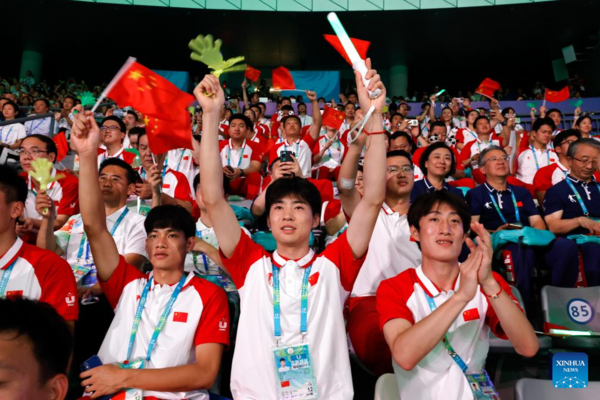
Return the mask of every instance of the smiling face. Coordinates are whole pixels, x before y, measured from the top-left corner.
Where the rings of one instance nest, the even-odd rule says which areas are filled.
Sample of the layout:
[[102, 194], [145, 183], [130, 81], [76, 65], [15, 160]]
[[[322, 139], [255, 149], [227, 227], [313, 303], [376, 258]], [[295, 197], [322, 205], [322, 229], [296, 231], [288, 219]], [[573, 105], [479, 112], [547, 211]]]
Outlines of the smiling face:
[[442, 262], [452, 262], [457, 260], [466, 237], [466, 233], [464, 231], [463, 222], [456, 210], [444, 203], [440, 204], [438, 203], [433, 205], [431, 211], [422, 217], [419, 222], [419, 230], [411, 226], [411, 233], [414, 238], [420, 242], [424, 263], [426, 259]]
[[314, 214], [311, 208], [307, 202], [297, 197], [287, 196], [274, 203], [271, 207], [267, 221], [270, 228], [277, 243], [287, 246], [302, 246], [307, 244], [312, 229], [318, 226], [320, 218], [319, 214]]
[[234, 119], [230, 122], [229, 129], [229, 133], [230, 137], [234, 140], [237, 140], [245, 138], [247, 134], [248, 129], [244, 121], [240, 119]]
[[107, 120], [102, 124], [102, 128], [107, 128], [105, 129], [101, 129], [103, 133], [103, 143], [107, 146], [116, 145], [120, 145], [124, 139], [125, 133], [121, 131], [119, 124], [115, 121], [111, 120]]
[[592, 124], [590, 119], [588, 118], [584, 118], [578, 123], [578, 127], [582, 135], [589, 135], [589, 134], [592, 130]]
[[452, 162], [452, 155], [450, 149], [440, 148], [433, 151], [430, 155], [428, 159], [425, 163], [425, 167], [427, 168], [428, 174], [432, 174], [434, 176], [441, 177], [445, 178], [450, 171]]
[[146, 251], [149, 257], [150, 262], [155, 269], [172, 271], [183, 267], [186, 254], [194, 248], [194, 237], [186, 239], [183, 231], [167, 228], [163, 229], [155, 229], [150, 232], [146, 240]]
[[507, 155], [503, 151], [499, 150], [491, 150], [486, 152], [485, 156], [483, 160], [484, 164], [480, 168], [481, 172], [488, 177], [507, 177], [510, 173], [509, 163], [507, 159]]

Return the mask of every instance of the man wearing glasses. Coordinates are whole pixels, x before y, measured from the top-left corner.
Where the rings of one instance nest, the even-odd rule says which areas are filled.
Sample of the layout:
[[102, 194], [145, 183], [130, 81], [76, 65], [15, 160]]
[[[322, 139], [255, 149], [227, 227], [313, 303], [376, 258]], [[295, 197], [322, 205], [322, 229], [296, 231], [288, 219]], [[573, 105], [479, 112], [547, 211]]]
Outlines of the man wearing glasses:
[[102, 164], [103, 161], [109, 158], [119, 158], [131, 165], [135, 158], [135, 154], [131, 152], [126, 152], [123, 144], [126, 130], [127, 130], [125, 123], [118, 116], [109, 116], [103, 119], [100, 129], [102, 136], [102, 141], [107, 150], [99, 151], [98, 160], [98, 167]]
[[[482, 151], [479, 158], [479, 169], [485, 176], [486, 182], [467, 193], [466, 199], [472, 215], [472, 220], [481, 223], [490, 233], [514, 229], [520, 229], [526, 226], [541, 230], [546, 230], [546, 226], [535, 205], [532, 197], [527, 189], [506, 183], [510, 173], [508, 153], [501, 147], [492, 145]], [[506, 268], [506, 278], [509, 283], [517, 286], [522, 295], [526, 305], [530, 303], [532, 291], [532, 280], [535, 263], [535, 248], [521, 244], [509, 243], [501, 248], [502, 260]], [[556, 263], [569, 263], [571, 258], [576, 258], [576, 254], [568, 248], [568, 244], [563, 245], [555, 243], [546, 254], [547, 264], [552, 265]]]
[[541, 168], [536, 172], [533, 182], [533, 189], [539, 205], [543, 204], [546, 191], [554, 185], [565, 179], [569, 171], [569, 164], [567, 158], [567, 152], [570, 144], [582, 138], [580, 132], [574, 128], [569, 130], [561, 131], [553, 137], [553, 148], [558, 157], [557, 162]]
[[[410, 204], [410, 195], [414, 184], [413, 167], [409, 153], [401, 150], [387, 152], [386, 191], [385, 200], [379, 213], [369, 245], [369, 252], [354, 284], [349, 302], [348, 330], [355, 353], [362, 363], [372, 372], [377, 375], [392, 371], [391, 354], [384, 337], [378, 326], [378, 315], [376, 308], [375, 295], [381, 281], [395, 276], [407, 269], [417, 267], [421, 262], [421, 253], [416, 243], [411, 238], [407, 215]], [[362, 135], [351, 144], [341, 169], [338, 184], [343, 210], [350, 219], [361, 196], [354, 184], [358, 167], [358, 162], [365, 139]]]
[[[55, 143], [48, 137], [37, 133], [24, 138], [19, 148], [20, 162], [24, 172], [20, 176], [28, 183], [28, 193], [25, 205], [23, 224], [17, 226], [17, 234], [21, 236], [28, 235], [36, 236], [40, 226], [42, 217], [36, 210], [35, 205], [40, 183], [28, 176], [28, 172], [33, 170], [32, 162], [37, 159], [44, 158], [54, 163], [57, 155], [57, 149]], [[59, 173], [66, 176], [49, 185], [46, 194], [55, 202], [57, 213], [53, 226], [55, 230], [59, 229], [65, 224], [69, 217], [79, 212], [78, 193], [78, 179], [74, 176], [65, 171], [58, 171], [53, 167], [52, 177]], [[31, 237], [34, 243], [36, 238]]]
[[[593, 175], [597, 171], [600, 154], [600, 142], [590, 138], [582, 138], [571, 144], [567, 152], [567, 161], [570, 167], [570, 171], [564, 180], [551, 187], [546, 193], [544, 201], [544, 211], [549, 230], [558, 236], [566, 237], [574, 246], [575, 242], [568, 239], [572, 235], [600, 236], [600, 185]], [[553, 269], [552, 276], [553, 280], [552, 284], [557, 285], [556, 279], [561, 278], [561, 286], [572, 287], [576, 284], [580, 286], [600, 286], [600, 244], [588, 242], [576, 242], [582, 259], [583, 272], [576, 267], [567, 269], [566, 265], [554, 262], [551, 264]]]

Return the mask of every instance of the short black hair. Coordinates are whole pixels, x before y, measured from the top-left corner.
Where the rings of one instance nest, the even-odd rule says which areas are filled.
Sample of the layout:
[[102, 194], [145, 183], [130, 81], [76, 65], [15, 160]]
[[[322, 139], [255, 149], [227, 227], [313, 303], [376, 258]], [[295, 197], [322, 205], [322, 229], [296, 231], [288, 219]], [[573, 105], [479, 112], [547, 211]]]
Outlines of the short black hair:
[[407, 152], [403, 150], [394, 150], [386, 153], [386, 160], [387, 158], [398, 157], [404, 157], [408, 159], [412, 167], [413, 165], [412, 159], [410, 153]]
[[268, 219], [270, 213], [271, 207], [276, 203], [289, 196], [298, 198], [298, 199], [306, 202], [310, 207], [313, 215], [320, 214], [322, 202], [320, 193], [314, 184], [313, 184], [304, 178], [298, 177], [294, 177], [290, 178], [282, 178], [277, 180], [269, 185], [266, 192], [265, 203], [265, 215]]
[[25, 203], [28, 191], [26, 182], [17, 173], [14, 169], [6, 165], [0, 165], [0, 189], [5, 195], [6, 204], [8, 204], [16, 201]]
[[447, 190], [442, 190], [424, 194], [416, 198], [410, 206], [407, 217], [409, 225], [420, 231], [420, 219], [424, 217], [432, 211], [435, 206], [439, 207], [440, 205], [445, 204], [457, 212], [462, 221], [464, 232], [466, 233], [470, 230], [471, 216], [469, 209], [464, 200]]
[[588, 119], [589, 119], [591, 124], [593, 125], [593, 121], [590, 115], [583, 115], [578, 118], [574, 125], [576, 126], [580, 126], [580, 123], [585, 120]]
[[21, 298], [0, 299], [0, 333], [15, 333], [14, 339], [24, 336], [30, 340], [33, 350], [33, 354], [40, 367], [39, 372], [40, 383], [44, 383], [58, 374], [66, 374], [73, 346], [73, 335], [68, 325], [55, 309], [48, 304]]
[[173, 229], [177, 231], [182, 231], [187, 239], [196, 235], [196, 229], [195, 222], [189, 212], [179, 205], [163, 205], [152, 208], [148, 214], [144, 222], [144, 227], [147, 234], [149, 234], [155, 229]]
[[135, 122], [139, 121], [139, 118], [136, 112], [132, 110], [127, 110], [126, 115], [133, 115], [135, 120], [137, 121]]
[[559, 114], [562, 119], [563, 115], [562, 113], [559, 109], [555, 108], [550, 108], [552, 109], [547, 110], [545, 114], [548, 118], [550, 114], [555, 112], [559, 113]]
[[568, 129], [560, 132], [553, 138], [553, 146], [554, 148], [558, 147], [569, 137], [574, 136], [578, 139], [581, 139], [581, 133], [576, 129]]
[[46, 146], [46, 152], [48, 153], [52, 153], [57, 154], [57, 148], [55, 143], [52, 139], [47, 136], [40, 134], [33, 134], [28, 136], [27, 136], [22, 140], [21, 145], [22, 145], [24, 141], [33, 138], [37, 139], [43, 142]]
[[8, 99], [5, 99], [6, 101], [2, 108], [7, 105], [11, 105], [13, 108], [15, 112], [15, 115], [18, 115], [20, 111], [19, 106], [14, 102]]
[[543, 118], [539, 118], [535, 120], [532, 127], [532, 131], [538, 131], [542, 126], [547, 125], [551, 127], [552, 131], [556, 130], [556, 126], [554, 122], [551, 118], [547, 117]]
[[290, 105], [286, 105], [288, 104], [284, 105], [281, 108], [282, 111], [294, 111], [293, 107]]
[[420, 157], [419, 166], [425, 176], [427, 176], [428, 172], [425, 164], [428, 160], [433, 151], [442, 148], [448, 150], [451, 156], [451, 164], [450, 169], [448, 173], [445, 178], [454, 175], [456, 171], [456, 159], [452, 150], [445, 142], [436, 142], [427, 146]]
[[280, 124], [283, 126], [285, 126], [286, 121], [291, 118], [296, 119], [301, 126], [302, 124], [301, 120], [297, 115], [293, 114], [292, 115], [288, 115], [286, 116], [282, 119]]
[[476, 128], [479, 121], [485, 119], [489, 123], [490, 121], [488, 117], [484, 116], [480, 116], [476, 118], [473, 124], [474, 127]]
[[75, 96], [71, 95], [67, 95], [63, 98], [63, 102], [68, 98], [72, 99], [75, 106], [77, 104], [77, 100]]
[[[229, 180], [225, 174], [223, 174], [223, 190], [225, 195], [228, 195], [230, 192], [230, 185]], [[200, 173], [199, 173], [194, 177], [193, 184], [194, 191], [197, 191], [200, 184]]]
[[403, 114], [397, 113], [399, 112], [394, 112], [390, 117], [390, 123], [392, 119], [397, 116], [401, 118], [401, 120], [404, 120], [405, 119]]
[[103, 126], [105, 122], [110, 121], [114, 121], [118, 123], [120, 131], [124, 133], [126, 132], [126, 128], [125, 124], [122, 120], [122, 119], [114, 115], [112, 115], [104, 118], [101, 123], [100, 126]]
[[130, 129], [128, 133], [129, 136], [134, 135], [139, 135], [143, 133], [145, 134], [145, 128], [141, 127], [134, 127]]
[[123, 160], [116, 157], [112, 157], [104, 160], [101, 164], [98, 173], [101, 174], [104, 169], [109, 166], [116, 166], [121, 168], [125, 170], [126, 174], [127, 184], [134, 184], [136, 180], [135, 172], [134, 171], [130, 164], [129, 164]]
[[403, 137], [407, 140], [411, 147], [411, 150], [414, 146], [413, 145], [414, 143], [412, 138], [407, 132], [403, 131], [395, 131], [389, 138], [390, 141]]
[[43, 101], [45, 103], [46, 107], [50, 108], [50, 101], [49, 103], [48, 99], [43, 98], [39, 98], [35, 100], [33, 104], [37, 103], [39, 101]]
[[244, 123], [247, 129], [253, 130], [253, 124], [250, 119], [246, 116], [242, 114], [233, 114], [229, 119], [229, 123], [230, 125], [233, 120], [242, 120]]
[[443, 127], [447, 132], [447, 129], [446, 124], [442, 121], [438, 120], [430, 123], [429, 132], [431, 133], [435, 127]]

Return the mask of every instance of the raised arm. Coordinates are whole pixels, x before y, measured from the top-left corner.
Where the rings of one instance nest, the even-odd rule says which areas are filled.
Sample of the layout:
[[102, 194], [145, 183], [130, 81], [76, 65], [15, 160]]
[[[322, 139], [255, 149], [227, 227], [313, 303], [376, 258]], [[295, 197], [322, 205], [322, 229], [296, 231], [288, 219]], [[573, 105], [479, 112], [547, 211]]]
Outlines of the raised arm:
[[315, 142], [317, 142], [319, 138], [322, 124], [322, 115], [321, 115], [317, 99], [317, 96], [316, 92], [307, 90], [306, 94], [308, 98], [311, 102], [312, 108], [312, 115], [313, 121], [309, 130], [309, 133]]
[[105, 210], [98, 181], [97, 150], [100, 144], [100, 130], [91, 112], [87, 111], [83, 113], [78, 113], [71, 133], [71, 144], [78, 153], [80, 162], [79, 183], [79, 193], [80, 209], [85, 232], [87, 236], [100, 280], [107, 281], [112, 275], [119, 263], [119, 254], [113, 238], [107, 228]]
[[366, 134], [362, 133], [355, 141], [350, 144], [348, 151], [343, 160], [337, 182], [339, 194], [343, 209], [347, 216], [352, 217], [353, 213], [361, 198], [360, 194], [356, 188], [355, 185], [358, 169], [358, 165], [362, 150], [366, 142], [367, 136]]
[[249, 109], [249, 104], [247, 92], [247, 82], [245, 78], [241, 84], [243, 97], [244, 106], [243, 111]]
[[201, 183], [201, 189], [202, 197], [212, 221], [220, 249], [226, 257], [231, 257], [240, 239], [241, 230], [234, 213], [223, 195], [223, 169], [219, 151], [218, 135], [219, 119], [224, 98], [224, 94], [218, 79], [212, 75], [206, 75], [200, 84], [195, 88], [194, 93], [203, 110], [203, 136], [199, 157], [202, 176]]
[[[45, 191], [40, 191], [36, 197], [36, 210], [42, 217], [40, 227], [37, 238], [36, 245], [41, 248], [52, 251], [59, 255], [63, 254], [62, 250], [56, 243], [53, 226], [55, 218], [56, 208], [53, 200], [47, 195]], [[45, 215], [42, 211], [47, 208], [47, 212]]]
[[[385, 102], [386, 90], [377, 72], [371, 68], [371, 61], [367, 59], [368, 72], [366, 78], [371, 80], [368, 89], [364, 86], [361, 75], [355, 71], [357, 90], [362, 110], [369, 110], [373, 105], [375, 109], [365, 127], [366, 131], [370, 133], [380, 133], [369, 136], [366, 143], [367, 149], [364, 166], [364, 195], [357, 205], [348, 229], [347, 238], [355, 258], [362, 257], [367, 250], [379, 211], [385, 198], [386, 178], [386, 159], [385, 138], [382, 128], [382, 109]], [[371, 90], [380, 89], [382, 93], [375, 99], [370, 99], [367, 89]]]

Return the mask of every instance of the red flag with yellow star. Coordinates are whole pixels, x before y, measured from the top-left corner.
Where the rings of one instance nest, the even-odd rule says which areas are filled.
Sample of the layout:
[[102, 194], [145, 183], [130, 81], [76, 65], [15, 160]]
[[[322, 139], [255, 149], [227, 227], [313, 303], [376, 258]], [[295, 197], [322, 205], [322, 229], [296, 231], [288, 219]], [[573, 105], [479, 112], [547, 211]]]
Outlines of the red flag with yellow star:
[[570, 95], [569, 88], [570, 87], [566, 86], [564, 88], [559, 91], [554, 91], [546, 89], [544, 99], [550, 102], [561, 102], [569, 99]]
[[172, 149], [185, 148], [192, 149], [191, 124], [191, 117], [187, 107], [195, 100], [193, 96], [180, 90], [173, 84], [166, 79], [140, 64], [130, 59], [109, 85], [106, 91], [106, 96], [112, 99], [121, 106], [130, 106], [144, 114], [144, 118], [150, 147], [153, 153], [162, 154]]
[[345, 114], [339, 110], [326, 106], [325, 105], [322, 115], [322, 125], [330, 127], [339, 130], [345, 119]]

